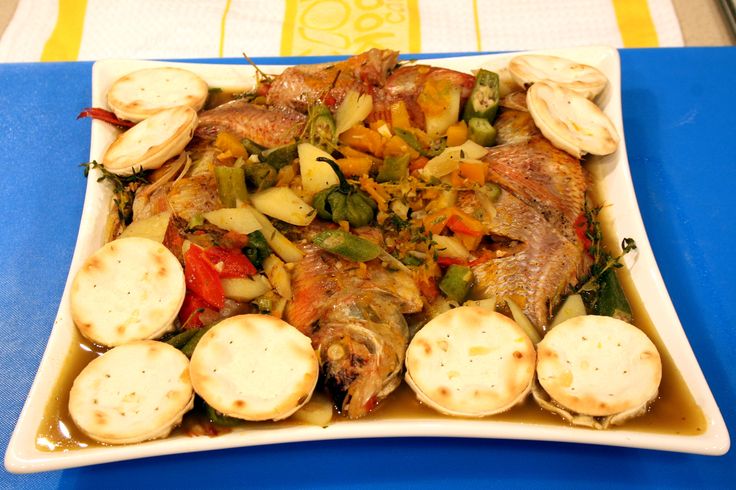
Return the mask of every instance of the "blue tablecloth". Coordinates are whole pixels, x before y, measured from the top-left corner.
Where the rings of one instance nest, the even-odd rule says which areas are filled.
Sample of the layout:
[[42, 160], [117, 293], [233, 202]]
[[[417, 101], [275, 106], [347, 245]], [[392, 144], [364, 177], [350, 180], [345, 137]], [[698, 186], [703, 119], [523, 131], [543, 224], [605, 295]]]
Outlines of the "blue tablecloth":
[[[736, 374], [729, 369], [736, 355], [733, 331], [736, 326], [736, 265], [729, 255], [736, 242], [736, 181], [735, 130], [736, 48], [622, 50], [624, 129], [638, 200], [654, 251], [676, 309], [732, 434], [736, 434]], [[403, 486], [458, 487], [467, 485], [509, 487], [619, 487], [644, 486], [691, 487], [736, 485], [736, 458], [733, 451], [719, 458], [640, 450], [566, 444], [493, 440], [402, 438], [292, 444], [179, 455], [26, 476], [0, 473], [0, 488], [72, 487], [97, 488], [282, 487]], [[90, 105], [91, 63], [0, 65], [0, 343], [0, 438], [3, 454], [42, 355], [64, 285], [75, 242], [83, 201], [84, 179], [79, 164], [89, 158], [89, 122], [73, 120], [79, 109]]]

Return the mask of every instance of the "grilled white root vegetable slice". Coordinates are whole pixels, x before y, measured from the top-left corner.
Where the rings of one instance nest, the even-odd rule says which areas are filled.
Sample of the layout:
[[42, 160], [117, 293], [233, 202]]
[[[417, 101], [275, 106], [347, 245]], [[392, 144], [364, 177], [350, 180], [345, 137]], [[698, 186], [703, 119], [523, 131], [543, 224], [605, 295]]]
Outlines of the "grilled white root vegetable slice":
[[250, 196], [251, 203], [258, 211], [266, 215], [297, 226], [306, 226], [310, 224], [316, 216], [316, 212], [313, 207], [302, 200], [294, 191], [287, 187], [274, 187], [255, 193]]
[[607, 83], [607, 78], [601, 71], [591, 66], [574, 62], [570, 60], [553, 56], [543, 55], [518, 55], [511, 60], [508, 67], [510, 73], [515, 82], [525, 88], [537, 82], [545, 80], [552, 81], [573, 91], [589, 99], [595, 98], [605, 87]]
[[77, 273], [72, 283], [70, 297], [72, 318], [81, 333], [93, 342], [106, 346], [117, 346], [134, 340], [153, 339], [159, 337], [171, 329], [185, 296], [185, 281], [182, 267], [174, 255], [163, 244], [144, 238], [131, 237], [116, 240], [108, 243], [89, 257]]
[[561, 86], [548, 82], [537, 82], [527, 92], [527, 106], [536, 125], [547, 139], [555, 146], [578, 158], [587, 153], [598, 155], [606, 155], [616, 151], [620, 138], [610, 119], [594, 103], [582, 96]]
[[440, 412], [454, 416], [482, 417], [505, 411], [522, 401], [530, 390], [534, 374], [535, 358], [534, 346], [522, 329], [512, 320], [499, 313], [476, 307], [463, 306], [448, 311], [436, 317], [424, 326], [413, 338], [406, 352], [406, 380], [421, 401]]
[[102, 158], [102, 162], [106, 169], [116, 174], [127, 175], [141, 169], [146, 170], [159, 168], [169, 159], [181, 153], [192, 138], [198, 120], [196, 112], [192, 108], [185, 106], [179, 106], [161, 111], [139, 123], [120, 135], [110, 146]]
[[208, 95], [208, 87], [205, 81], [195, 74], [187, 70], [171, 67], [161, 67], [135, 71], [117, 80], [110, 88], [107, 94], [108, 105], [119, 118], [138, 122], [164, 109], [179, 106], [187, 106], [197, 111], [203, 107]]
[[609, 317], [586, 315], [570, 319], [552, 328], [538, 345], [538, 358], [537, 373], [539, 382], [548, 395], [561, 406], [578, 414], [593, 416], [608, 416], [626, 412], [637, 413], [657, 396], [662, 370], [660, 355], [651, 340], [639, 329], [625, 322]]
[[287, 323], [269, 315], [240, 315], [223, 320], [204, 335], [199, 342], [191, 358], [190, 372], [194, 390], [214, 409], [228, 416], [254, 421], [286, 418], [308, 402], [316, 385], [319, 371], [317, 356], [312, 348], [310, 339]]
[[127, 444], [165, 437], [181, 422], [183, 415], [193, 407], [194, 395], [189, 375], [189, 360], [179, 350], [165, 343], [147, 340], [133, 342], [114, 348], [89, 363], [76, 378], [71, 389], [69, 400], [69, 412], [74, 422], [85, 434], [98, 441], [110, 444]]

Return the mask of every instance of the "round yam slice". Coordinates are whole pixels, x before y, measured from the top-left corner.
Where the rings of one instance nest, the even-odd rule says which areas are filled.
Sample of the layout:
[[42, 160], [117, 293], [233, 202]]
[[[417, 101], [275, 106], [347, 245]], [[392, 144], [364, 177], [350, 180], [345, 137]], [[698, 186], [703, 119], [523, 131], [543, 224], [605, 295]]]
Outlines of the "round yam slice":
[[480, 417], [496, 414], [507, 410], [523, 400], [530, 391], [535, 368], [535, 352], [533, 344], [521, 328], [511, 319], [499, 313], [477, 307], [464, 306], [450, 310], [432, 319], [413, 337], [406, 354], [406, 381], [416, 394], [419, 400], [442, 413], [455, 416]]
[[662, 370], [660, 355], [652, 342], [641, 330], [625, 322], [610, 317], [587, 315], [566, 320], [550, 330], [538, 346], [537, 374], [540, 385], [555, 402], [575, 413], [592, 416], [607, 416], [632, 411], [644, 406], [657, 396]]
[[527, 107], [536, 125], [547, 139], [555, 146], [578, 158], [587, 153], [598, 155], [606, 155], [616, 151], [620, 138], [612, 122], [593, 102], [574, 92], [554, 83], [545, 81], [536, 83], [527, 91]]
[[288, 417], [309, 400], [316, 385], [319, 372], [318, 359], [309, 339], [294, 327], [280, 319], [265, 315], [250, 314], [232, 317], [224, 320], [208, 331], [200, 340], [192, 356], [190, 369], [192, 382], [195, 390], [212, 408], [225, 415], [251, 421], [278, 420]]
[[181, 423], [183, 415], [193, 407], [194, 395], [189, 376], [187, 357], [175, 348], [165, 343], [147, 340], [132, 342], [112, 349], [88, 364], [74, 381], [69, 398], [69, 411], [73, 421], [88, 436], [100, 442], [111, 444], [126, 444], [166, 437], [174, 427]]
[[115, 346], [136, 340], [155, 339], [172, 329], [174, 320], [183, 302], [185, 294], [185, 281], [182, 267], [174, 255], [162, 244], [146, 238], [131, 237], [116, 240], [107, 244], [90, 256], [79, 269], [72, 283], [70, 296], [72, 318], [82, 335], [100, 345]]
[[107, 94], [108, 105], [119, 118], [137, 122], [145, 119], [162, 110], [178, 106], [187, 106], [198, 112], [203, 107], [208, 95], [208, 86], [205, 81], [191, 71], [172, 67], [160, 67], [138, 70], [124, 76], [113, 83]]
[[178, 106], [173, 108], [163, 110], [139, 123], [123, 133], [111, 144], [102, 158], [102, 163], [108, 171], [121, 175], [128, 175], [136, 171], [160, 168], [168, 159], [180, 154], [191, 140], [198, 121], [197, 114], [192, 108], [185, 106]]
[[605, 87], [608, 81], [606, 76], [599, 70], [591, 66], [574, 62], [564, 58], [546, 55], [520, 55], [513, 58], [509, 64], [508, 69], [514, 81], [522, 87], [526, 88], [539, 81], [547, 80], [569, 89], [589, 99], [595, 98]]

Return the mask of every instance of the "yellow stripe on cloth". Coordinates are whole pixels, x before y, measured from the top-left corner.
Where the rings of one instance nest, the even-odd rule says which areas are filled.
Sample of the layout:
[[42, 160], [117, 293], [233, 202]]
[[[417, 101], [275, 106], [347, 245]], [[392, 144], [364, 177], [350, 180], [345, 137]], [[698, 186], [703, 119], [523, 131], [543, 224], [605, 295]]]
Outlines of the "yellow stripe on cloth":
[[479, 16], [478, 9], [478, 0], [473, 0], [473, 8], [474, 22], [476, 37], [476, 48], [478, 52], [482, 51], [481, 46], [481, 36]]
[[220, 32], [219, 49], [218, 54], [221, 59], [223, 56], [224, 42], [225, 36], [226, 22], [227, 16], [229, 12], [231, 4], [231, 0], [227, 0], [221, 20]]
[[281, 56], [348, 54], [357, 54], [373, 47], [417, 53], [421, 51], [420, 22], [417, 0], [287, 0], [281, 40]]
[[658, 47], [659, 45], [656, 29], [646, 0], [612, 0], [624, 47]]
[[45, 45], [41, 55], [41, 61], [73, 61], [77, 60], [80, 49], [84, 25], [84, 21], [87, 4], [87, 0], [58, 0], [58, 13], [56, 25]]

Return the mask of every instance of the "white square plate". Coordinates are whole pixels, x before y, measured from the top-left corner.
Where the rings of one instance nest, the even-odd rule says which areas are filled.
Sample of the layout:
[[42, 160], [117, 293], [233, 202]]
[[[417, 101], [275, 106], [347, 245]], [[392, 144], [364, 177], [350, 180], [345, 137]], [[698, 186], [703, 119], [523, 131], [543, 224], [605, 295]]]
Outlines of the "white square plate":
[[[429, 417], [401, 418], [367, 418], [356, 421], [341, 420], [326, 428], [307, 426], [248, 426], [217, 437], [175, 435], [166, 439], [126, 446], [98, 447], [66, 451], [47, 452], [37, 449], [36, 437], [47, 403], [54, 395], [55, 382], [75, 336], [75, 327], [71, 319], [68, 296], [71, 279], [85, 258], [102, 245], [104, 228], [111, 196], [109, 190], [92, 178], [88, 180], [84, 206], [76, 248], [56, 320], [38, 372], [6, 452], [5, 465], [10, 472], [35, 472], [160, 455], [244, 446], [327, 439], [406, 436], [433, 436], [543, 440], [622, 446], [717, 455], [726, 453], [730, 445], [727, 428], [681, 326], [658, 269], [640, 215], [629, 169], [622, 127], [620, 62], [617, 50], [607, 47], [587, 47], [544, 51], [597, 67], [606, 74], [610, 83], [598, 101], [613, 122], [622, 138], [618, 151], [606, 157], [591, 159], [587, 164], [610, 207], [606, 208], [611, 225], [608, 231], [619, 244], [623, 237], [635, 237], [639, 253], [626, 255], [626, 262], [637, 291], [661, 339], [706, 419], [706, 428], [697, 435], [676, 435], [621, 428], [605, 431], [570, 427], [563, 423], [553, 425], [488, 419], [480, 420]], [[188, 64], [165, 63], [184, 66], [203, 77], [211, 87], [220, 87], [226, 90], [247, 89], [255, 84], [253, 67], [239, 65]], [[105, 95], [110, 84], [121, 76], [136, 69], [162, 64], [157, 62], [108, 60], [95, 63], [93, 70], [93, 107], [106, 107]], [[429, 64], [467, 72], [482, 67], [496, 70], [506, 65], [512, 54], [499, 54], [427, 60]], [[91, 160], [99, 160], [118, 132], [109, 125], [96, 121], [92, 123]], [[279, 73], [283, 66], [267, 66], [270, 73]]]

